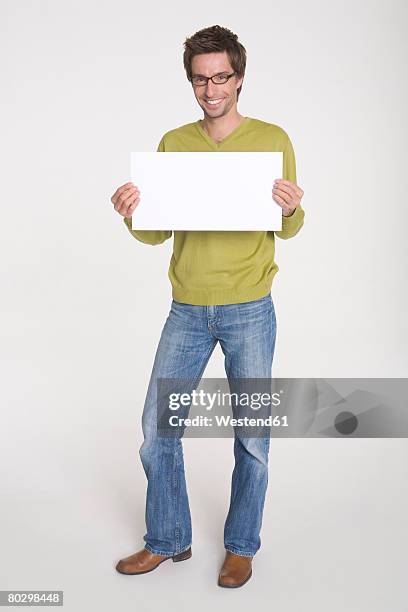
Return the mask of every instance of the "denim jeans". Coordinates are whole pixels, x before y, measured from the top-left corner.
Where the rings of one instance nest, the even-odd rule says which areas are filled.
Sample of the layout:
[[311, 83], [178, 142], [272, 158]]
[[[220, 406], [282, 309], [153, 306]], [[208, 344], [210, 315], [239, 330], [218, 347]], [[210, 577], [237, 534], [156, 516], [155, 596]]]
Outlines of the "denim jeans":
[[[179, 437], [168, 438], [157, 436], [157, 378], [194, 379], [200, 381], [211, 354], [219, 341], [225, 358], [226, 378], [271, 378], [276, 332], [276, 318], [271, 292], [262, 298], [243, 303], [203, 306], [182, 303], [172, 300], [170, 311], [163, 328], [156, 353], [143, 411], [142, 424], [144, 439], [139, 452], [147, 480], [145, 548], [153, 553], [170, 556], [187, 550], [192, 542], [191, 518], [184, 469], [182, 441]], [[261, 544], [260, 533], [265, 496], [268, 482], [268, 458], [270, 437], [245, 438], [234, 435], [234, 455], [235, 463], [232, 475], [230, 503], [224, 529], [224, 549], [243, 556], [254, 556]]]

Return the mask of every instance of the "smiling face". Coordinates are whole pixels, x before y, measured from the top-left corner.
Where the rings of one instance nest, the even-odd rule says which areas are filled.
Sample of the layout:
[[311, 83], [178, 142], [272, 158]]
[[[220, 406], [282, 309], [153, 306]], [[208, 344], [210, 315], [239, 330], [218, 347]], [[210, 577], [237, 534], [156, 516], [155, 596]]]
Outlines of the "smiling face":
[[[205, 115], [211, 118], [215, 118], [227, 115], [232, 109], [236, 110], [237, 98], [237, 90], [241, 85], [243, 81], [243, 77], [239, 78], [235, 75], [223, 84], [215, 84], [209, 79], [207, 85], [197, 86], [193, 84], [193, 90], [198, 103], [203, 110]], [[234, 71], [230, 63], [227, 52], [225, 51], [195, 55], [191, 61], [192, 75], [200, 75], [208, 77], [221, 73], [231, 74]]]

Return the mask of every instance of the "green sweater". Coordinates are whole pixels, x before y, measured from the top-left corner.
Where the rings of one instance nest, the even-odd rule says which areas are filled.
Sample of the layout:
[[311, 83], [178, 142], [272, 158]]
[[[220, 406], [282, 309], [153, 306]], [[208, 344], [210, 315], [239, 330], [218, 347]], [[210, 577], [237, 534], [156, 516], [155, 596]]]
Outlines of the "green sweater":
[[[172, 287], [172, 296], [175, 301], [197, 305], [221, 305], [256, 300], [268, 294], [271, 288], [273, 278], [279, 269], [274, 260], [275, 248], [275, 235], [285, 240], [297, 234], [304, 222], [304, 211], [300, 205], [290, 217], [282, 216], [282, 231], [182, 231], [162, 230], [132, 230], [131, 219], [123, 218], [131, 234], [138, 240], [149, 245], [158, 245], [174, 235], [173, 251], [169, 267], [168, 274]], [[200, 120], [182, 126], [165, 133], [158, 146], [159, 152], [172, 151], [283, 151], [283, 177], [271, 177], [271, 206], [274, 201], [272, 197], [273, 178], [283, 178], [296, 183], [296, 166], [293, 148], [287, 133], [279, 126], [255, 119], [246, 117], [244, 121], [219, 144], [212, 140], [202, 128]]]

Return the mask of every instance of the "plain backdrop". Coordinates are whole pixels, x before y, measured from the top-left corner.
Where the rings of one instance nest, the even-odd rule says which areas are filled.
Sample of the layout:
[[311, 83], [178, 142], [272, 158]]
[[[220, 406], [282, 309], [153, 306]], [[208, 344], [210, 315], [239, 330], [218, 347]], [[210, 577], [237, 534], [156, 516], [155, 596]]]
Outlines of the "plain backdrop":
[[[321, 440], [280, 440], [271, 443], [270, 478], [262, 534], [262, 547], [254, 561], [254, 577], [240, 590], [219, 589], [215, 582], [224, 553], [222, 531], [228, 507], [233, 440], [185, 440], [185, 461], [193, 523], [193, 558], [184, 564], [167, 563], [146, 576], [122, 576], [114, 570], [117, 560], [143, 547], [145, 479], [138, 453], [142, 438], [140, 419], [156, 347], [170, 307], [171, 287], [167, 275], [173, 240], [154, 247], [134, 240], [109, 200], [116, 188], [129, 180], [129, 151], [154, 151], [164, 132], [203, 117], [182, 66], [183, 41], [199, 29], [219, 23], [237, 33], [248, 52], [247, 70], [239, 103], [239, 113], [279, 125], [289, 133], [296, 154], [298, 183], [304, 191], [305, 224], [296, 238], [276, 242], [276, 259], [280, 268], [272, 288], [278, 328], [273, 370], [277, 377], [405, 377], [407, 372], [407, 257], [406, 224], [407, 162], [406, 3], [402, 1], [333, 1], [173, 2], [2, 0], [0, 4], [1, 128], [1, 416], [0, 589], [63, 589], [66, 610], [152, 610], [165, 606], [244, 610], [256, 603], [283, 612], [302, 609], [370, 612], [406, 610], [407, 445], [405, 439]], [[218, 345], [204, 376], [224, 376], [222, 351]]]

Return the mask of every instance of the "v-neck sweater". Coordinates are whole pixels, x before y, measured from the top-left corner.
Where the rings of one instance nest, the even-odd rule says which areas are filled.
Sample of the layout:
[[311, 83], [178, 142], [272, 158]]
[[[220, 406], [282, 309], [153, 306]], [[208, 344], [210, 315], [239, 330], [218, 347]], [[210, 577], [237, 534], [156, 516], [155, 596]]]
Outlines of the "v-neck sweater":
[[[172, 296], [175, 301], [196, 305], [221, 305], [252, 301], [266, 296], [271, 289], [273, 279], [279, 269], [275, 261], [275, 236], [285, 239], [295, 236], [304, 223], [304, 209], [299, 205], [289, 217], [282, 216], [282, 231], [204, 231], [132, 230], [132, 219], [123, 218], [127, 228], [136, 239], [145, 244], [158, 245], [174, 235], [173, 250], [168, 271], [168, 276], [172, 286]], [[286, 131], [279, 126], [246, 116], [243, 122], [218, 144], [202, 128], [200, 120], [176, 128], [165, 133], [160, 141], [157, 152], [237, 151], [258, 151], [283, 152], [283, 178], [296, 184], [296, 165], [293, 147]], [[271, 201], [272, 197], [272, 181], [271, 177]]]

